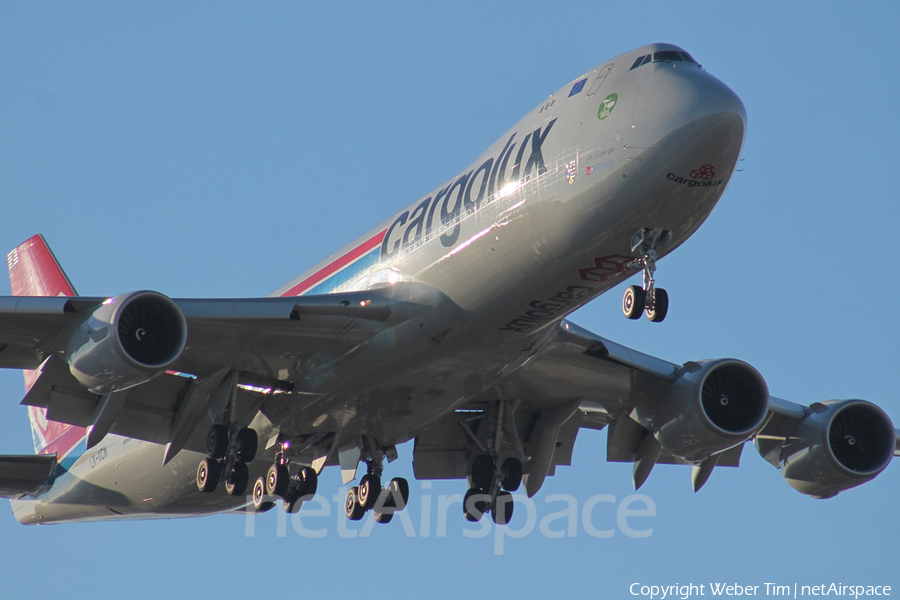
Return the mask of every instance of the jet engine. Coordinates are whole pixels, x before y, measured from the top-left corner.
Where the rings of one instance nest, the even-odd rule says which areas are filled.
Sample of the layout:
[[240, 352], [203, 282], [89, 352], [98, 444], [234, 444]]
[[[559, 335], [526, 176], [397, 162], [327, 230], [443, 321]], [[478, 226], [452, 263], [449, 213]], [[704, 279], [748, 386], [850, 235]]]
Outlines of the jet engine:
[[828, 498], [872, 479], [885, 469], [892, 459], [895, 447], [895, 431], [891, 420], [877, 405], [861, 400], [844, 400], [812, 404], [810, 413], [798, 423], [791, 435], [784, 440], [779, 461], [782, 473], [792, 487], [804, 494], [819, 498]]
[[689, 363], [692, 367], [671, 385], [653, 414], [651, 429], [662, 448], [677, 457], [694, 462], [702, 461], [712, 455], [744, 442], [757, 432], [764, 424], [768, 411], [768, 388], [766, 382], [756, 369], [743, 362], [729, 358], [699, 363]]
[[141, 291], [114, 297], [107, 300], [84, 321], [71, 337], [66, 352], [66, 358], [72, 375], [93, 393], [102, 394], [125, 389], [145, 382], [165, 371], [182, 354], [187, 338], [187, 324], [181, 311], [171, 299], [157, 292]]

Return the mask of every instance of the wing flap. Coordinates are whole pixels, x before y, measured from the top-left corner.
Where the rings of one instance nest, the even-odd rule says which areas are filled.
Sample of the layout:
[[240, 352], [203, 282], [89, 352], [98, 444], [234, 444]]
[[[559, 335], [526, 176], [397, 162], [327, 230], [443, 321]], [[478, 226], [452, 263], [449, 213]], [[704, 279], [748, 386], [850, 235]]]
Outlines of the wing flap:
[[51, 350], [54, 341], [70, 322], [75, 314], [73, 307], [69, 305], [68, 298], [62, 297], [0, 297], [0, 367], [7, 368], [35, 369]]
[[[608, 429], [607, 446], [607, 461], [632, 463], [637, 459], [637, 451], [644, 436], [650, 433], [631, 418], [625, 417], [611, 421]], [[716, 466], [738, 467], [744, 444], [742, 443], [720, 453]], [[654, 463], [658, 464], [694, 465], [695, 464], [675, 456], [661, 448], [659, 456]]]
[[[194, 379], [187, 377], [165, 373], [142, 385], [129, 389], [122, 407], [117, 411], [109, 433], [162, 444], [170, 440], [174, 418], [187, 391]], [[88, 428], [94, 424], [101, 397], [85, 390], [72, 376], [63, 360], [54, 354], [42, 365], [40, 375], [21, 404], [45, 408], [49, 420]]]

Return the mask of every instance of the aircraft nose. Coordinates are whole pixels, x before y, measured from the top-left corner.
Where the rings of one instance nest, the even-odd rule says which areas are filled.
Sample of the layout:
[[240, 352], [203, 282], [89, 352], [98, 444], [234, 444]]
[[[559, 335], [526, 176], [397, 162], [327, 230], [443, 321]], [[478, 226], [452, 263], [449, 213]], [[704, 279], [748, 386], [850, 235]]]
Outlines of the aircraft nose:
[[697, 135], [704, 141], [711, 141], [728, 142], [732, 145], [740, 146], [742, 144], [747, 122], [746, 110], [741, 100], [727, 85], [708, 75], [699, 85], [699, 92], [691, 109], [690, 117]]
[[645, 148], [665, 146], [667, 152], [679, 147], [707, 148], [711, 153], [734, 155], [738, 154], [743, 141], [747, 119], [744, 105], [738, 97], [728, 86], [699, 68], [693, 67], [668, 65], [657, 69], [646, 78], [635, 103], [632, 123], [635, 123], [636, 144]]

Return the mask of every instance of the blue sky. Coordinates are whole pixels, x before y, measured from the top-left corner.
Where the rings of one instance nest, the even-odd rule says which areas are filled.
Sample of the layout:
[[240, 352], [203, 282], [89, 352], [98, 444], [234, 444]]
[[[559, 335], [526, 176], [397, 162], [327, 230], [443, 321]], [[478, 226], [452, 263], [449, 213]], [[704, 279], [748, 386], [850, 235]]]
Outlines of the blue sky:
[[[45, 235], [81, 294], [102, 295], [150, 288], [179, 298], [265, 295], [457, 172], [546, 95], [606, 58], [653, 41], [678, 43], [742, 97], [750, 120], [741, 167], [713, 215], [692, 239], [662, 263], [657, 277], [673, 298], [669, 317], [661, 326], [624, 320], [617, 289], [573, 315], [574, 321], [618, 342], [676, 362], [729, 355], [751, 362], [765, 376], [773, 394], [802, 403], [852, 396], [876, 401], [900, 423], [895, 242], [900, 215], [897, 189], [898, 85], [893, 66], [900, 51], [900, 5], [891, 2], [623, 3], [571, 2], [337, 3], [1, 3], [0, 12], [0, 243], [7, 251], [37, 231]], [[605, 463], [605, 433], [583, 432], [571, 467], [562, 468], [535, 499], [539, 520], [564, 506], [546, 502], [552, 494], [570, 494], [580, 509], [599, 493], [616, 499], [594, 507], [594, 527], [614, 530], [612, 538], [593, 538], [578, 519], [575, 537], [552, 539], [536, 531], [520, 539], [479, 538], [466, 537], [454, 506], [445, 537], [438, 537], [434, 518], [428, 537], [421, 535], [422, 498], [463, 493], [462, 482], [413, 483], [412, 538], [398, 522], [352, 539], [340, 536], [337, 517], [309, 517], [308, 529], [328, 529], [323, 539], [307, 539], [290, 526], [280, 538], [275, 510], [258, 518], [251, 538], [241, 517], [25, 528], [0, 513], [0, 577], [12, 598], [37, 589], [77, 596], [183, 597], [214, 588], [232, 593], [361, 594], [388, 592], [406, 596], [455, 597], [484, 591], [523, 597], [596, 594], [624, 599], [632, 582], [663, 585], [723, 581], [748, 585], [837, 583], [900, 586], [895, 559], [900, 468], [895, 464], [872, 483], [824, 502], [798, 494], [748, 446], [740, 469], [718, 469], [700, 494], [691, 493], [688, 469], [659, 466], [641, 490], [654, 503], [657, 515], [630, 520], [636, 529], [653, 528], [650, 538], [628, 538], [616, 524], [616, 506], [630, 494], [630, 465]], [[30, 453], [31, 449], [19, 372], [0, 372], [2, 453]], [[341, 484], [337, 472], [326, 472], [319, 487], [329, 500]], [[411, 477], [409, 447], [388, 473]]]

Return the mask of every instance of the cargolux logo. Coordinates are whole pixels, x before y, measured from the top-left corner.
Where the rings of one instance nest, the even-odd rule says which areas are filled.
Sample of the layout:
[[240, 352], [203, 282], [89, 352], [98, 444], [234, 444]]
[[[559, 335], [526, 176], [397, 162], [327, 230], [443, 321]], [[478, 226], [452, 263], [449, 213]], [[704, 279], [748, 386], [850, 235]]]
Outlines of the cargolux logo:
[[712, 178], [715, 174], [713, 165], [705, 164], [695, 170], [691, 170], [690, 177], [694, 179], [699, 179], [708, 180]]
[[713, 180], [715, 173], [715, 167], [710, 164], [702, 164], [699, 168], [695, 169], [690, 172], [690, 178], [685, 178], [674, 173], [668, 173], [666, 178], [675, 183], [684, 185], [689, 188], [702, 187], [715, 187], [723, 184], [725, 179]]

